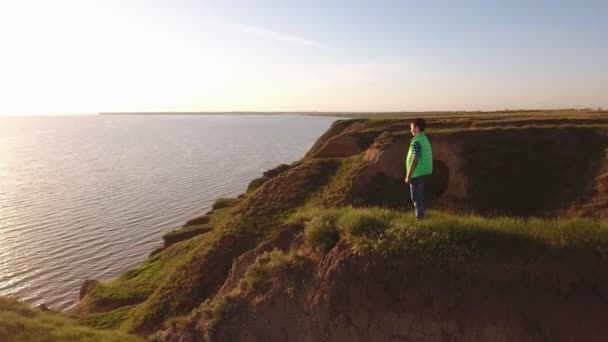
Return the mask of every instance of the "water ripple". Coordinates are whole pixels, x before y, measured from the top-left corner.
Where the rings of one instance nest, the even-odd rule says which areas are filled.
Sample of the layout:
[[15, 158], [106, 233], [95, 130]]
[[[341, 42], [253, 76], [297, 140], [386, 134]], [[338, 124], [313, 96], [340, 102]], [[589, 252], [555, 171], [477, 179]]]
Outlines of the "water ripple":
[[33, 306], [44, 302], [54, 309], [66, 309], [76, 302], [80, 285], [87, 278], [108, 280], [143, 261], [151, 251], [162, 243], [161, 235], [179, 226], [196, 214], [205, 212], [216, 197], [235, 196], [243, 192], [251, 179], [259, 177], [262, 172], [281, 163], [288, 163], [300, 158], [329, 126], [334, 118], [287, 116], [192, 116], [114, 117], [110, 116], [64, 117], [0, 118], [0, 295], [17, 296]]

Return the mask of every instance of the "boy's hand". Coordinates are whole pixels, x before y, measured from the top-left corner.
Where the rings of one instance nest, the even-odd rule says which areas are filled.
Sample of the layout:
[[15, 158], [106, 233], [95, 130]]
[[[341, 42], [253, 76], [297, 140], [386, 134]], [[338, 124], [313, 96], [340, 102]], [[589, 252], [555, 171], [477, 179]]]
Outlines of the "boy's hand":
[[411, 182], [411, 178], [410, 176], [406, 176], [405, 181], [406, 184], [409, 184]]

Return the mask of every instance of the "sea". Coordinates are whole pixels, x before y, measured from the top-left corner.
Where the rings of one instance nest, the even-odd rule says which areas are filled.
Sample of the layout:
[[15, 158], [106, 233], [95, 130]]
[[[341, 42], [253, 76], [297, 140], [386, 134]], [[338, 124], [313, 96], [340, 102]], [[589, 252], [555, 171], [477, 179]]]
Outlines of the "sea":
[[181, 226], [189, 219], [208, 211], [217, 197], [234, 197], [245, 192], [248, 183], [270, 168], [300, 159], [338, 117], [291, 115], [89, 115], [24, 117], [12, 116], [0, 117], [0, 295], [14, 297], [34, 306], [44, 303], [53, 310], [65, 310], [77, 303], [80, 287], [85, 279], [108, 281], [143, 262], [152, 251], [162, 245], [162, 235]]

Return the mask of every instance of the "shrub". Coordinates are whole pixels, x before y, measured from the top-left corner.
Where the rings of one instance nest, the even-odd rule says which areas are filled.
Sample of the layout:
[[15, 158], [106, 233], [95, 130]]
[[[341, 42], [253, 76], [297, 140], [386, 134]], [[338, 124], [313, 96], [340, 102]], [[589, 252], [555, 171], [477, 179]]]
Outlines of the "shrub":
[[377, 238], [387, 229], [391, 222], [384, 217], [380, 216], [375, 216], [373, 212], [359, 211], [353, 211], [351, 210], [344, 213], [340, 218], [338, 223], [341, 229], [347, 233], [356, 236], [371, 238]]
[[337, 216], [333, 215], [323, 215], [325, 216], [315, 217], [305, 224], [304, 239], [307, 245], [316, 251], [321, 253], [325, 253], [332, 249], [339, 240], [339, 235], [336, 223]]

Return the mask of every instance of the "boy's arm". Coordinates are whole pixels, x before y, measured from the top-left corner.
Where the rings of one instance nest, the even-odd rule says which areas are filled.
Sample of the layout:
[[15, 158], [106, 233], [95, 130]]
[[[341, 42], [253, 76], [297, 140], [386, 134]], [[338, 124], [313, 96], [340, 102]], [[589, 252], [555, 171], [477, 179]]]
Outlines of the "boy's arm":
[[406, 174], [405, 182], [408, 183], [411, 181], [411, 175], [413, 171], [417, 165], [421, 154], [421, 146], [418, 141], [413, 143], [412, 148], [412, 153], [413, 157], [411, 162], [407, 171], [407, 176]]
[[419, 159], [417, 155], [414, 155], [413, 157], [405, 179], [405, 182], [408, 183], [411, 181], [411, 174], [416, 166], [417, 166], [418, 162]]

